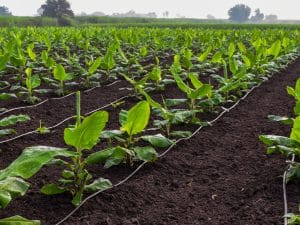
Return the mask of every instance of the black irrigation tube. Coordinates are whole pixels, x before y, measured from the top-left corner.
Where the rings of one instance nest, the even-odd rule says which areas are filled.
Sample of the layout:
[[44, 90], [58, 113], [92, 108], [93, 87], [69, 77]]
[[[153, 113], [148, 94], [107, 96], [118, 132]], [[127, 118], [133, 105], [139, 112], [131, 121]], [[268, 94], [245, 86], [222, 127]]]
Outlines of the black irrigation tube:
[[[107, 190], [109, 190], [119, 186], [125, 183], [126, 182], [137, 173], [140, 169], [144, 167], [148, 162], [143, 162], [130, 174], [125, 178], [116, 184], [109, 188], [104, 190], [101, 190], [92, 194], [83, 200], [79, 206], [78, 206], [73, 210], [64, 218], [55, 224], [55, 225], [59, 225], [63, 223], [67, 220], [79, 210], [86, 202], [95, 197], [101, 193]], [[249, 94], [257, 88], [258, 88], [269, 79], [268, 78], [264, 80], [259, 84], [253, 87], [231, 107], [227, 109], [223, 107], [223, 111], [213, 120], [206, 123], [211, 126], [220, 119], [227, 113], [231, 111], [233, 109], [238, 106], [241, 101], [247, 98]], [[181, 138], [175, 141], [171, 146], [158, 156], [158, 158], [162, 158], [163, 157], [173, 149], [179, 142], [188, 140], [192, 138], [201, 130], [206, 126], [201, 125], [191, 136], [185, 138]]]
[[[5, 112], [0, 113], [0, 117], [1, 116], [13, 111], [20, 110], [24, 109], [35, 108], [49, 101], [50, 100], [61, 100], [66, 98], [75, 94], [77, 92], [73, 92], [69, 94], [62, 97], [54, 98], [50, 98], [46, 99], [39, 103], [34, 105], [18, 107], [9, 109], [4, 111]], [[112, 86], [117, 83], [121, 82], [121, 80], [118, 80], [104, 86], [99, 86], [88, 89], [82, 92], [87, 93], [97, 88], [109, 87]]]
[[[117, 99], [112, 102], [109, 103], [84, 114], [86, 117], [94, 112], [104, 109], [118, 102], [130, 97], [132, 95], [128, 95]], [[11, 138], [6, 140], [0, 141], [0, 144], [6, 143], [20, 138], [26, 136], [33, 134], [37, 134], [40, 133], [36, 130], [33, 130]], [[50, 127], [46, 127], [50, 130], [51, 130], [57, 127], [74, 118], [75, 117], [72, 116], [68, 117], [56, 124]]]

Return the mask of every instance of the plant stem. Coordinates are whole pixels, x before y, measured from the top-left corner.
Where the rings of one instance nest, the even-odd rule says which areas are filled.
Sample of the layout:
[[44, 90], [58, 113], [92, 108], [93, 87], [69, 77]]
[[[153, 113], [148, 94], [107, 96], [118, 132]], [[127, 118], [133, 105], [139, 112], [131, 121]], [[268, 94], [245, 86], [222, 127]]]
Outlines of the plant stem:
[[79, 126], [81, 123], [81, 95], [80, 91], [77, 91], [76, 94], [76, 126]]

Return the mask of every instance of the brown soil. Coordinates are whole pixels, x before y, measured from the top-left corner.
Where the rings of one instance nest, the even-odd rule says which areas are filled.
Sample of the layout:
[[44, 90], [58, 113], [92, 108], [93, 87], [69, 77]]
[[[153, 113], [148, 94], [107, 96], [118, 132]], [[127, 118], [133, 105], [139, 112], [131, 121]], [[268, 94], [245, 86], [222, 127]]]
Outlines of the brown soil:
[[[140, 224], [151, 225], [214, 224], [223, 225], [245, 224], [253, 225], [282, 224], [283, 204], [281, 182], [286, 160], [280, 156], [268, 156], [265, 152], [265, 147], [258, 139], [259, 134], [269, 134], [288, 135], [290, 127], [268, 121], [267, 116], [271, 114], [292, 116], [293, 99], [287, 95], [285, 86], [294, 85], [300, 71], [300, 59], [287, 69], [289, 70], [275, 76], [256, 90], [236, 108], [224, 116], [212, 127], [206, 127], [190, 140], [178, 144], [168, 155], [154, 163], [146, 166], [137, 174], [125, 184], [99, 195], [88, 202], [64, 224], [102, 224], [113, 225], [122, 224], [127, 225]], [[70, 204], [70, 196], [62, 195], [51, 197], [46, 197], [39, 193], [38, 189], [44, 184], [57, 178], [60, 172], [59, 168], [48, 167], [44, 169], [31, 180], [32, 187], [26, 196], [18, 198], [4, 210], [0, 212], [0, 218], [17, 214], [33, 219], [41, 219], [44, 224], [54, 224], [68, 214], [74, 207]], [[33, 135], [5, 144], [0, 145], [2, 159], [0, 163], [1, 168], [6, 166], [19, 155], [24, 147], [34, 145], [42, 145], [63, 146], [62, 137], [63, 126], [45, 136]], [[106, 171], [99, 166], [92, 169], [92, 174], [109, 178], [115, 183], [128, 175], [135, 168], [129, 168], [125, 166], [115, 167]], [[296, 212], [300, 191], [296, 184], [288, 186], [290, 210]], [[88, 109], [96, 97], [82, 102], [84, 110]], [[112, 115], [109, 128], [117, 127], [116, 116]], [[101, 99], [110, 99], [111, 93], [104, 92], [99, 94]], [[130, 98], [126, 103], [126, 107], [133, 104], [134, 100]], [[68, 105], [61, 108], [73, 108], [73, 100]], [[56, 103], [52, 102], [53, 109], [58, 110]], [[54, 124], [58, 118], [53, 117]], [[69, 111], [63, 114], [69, 116]]]

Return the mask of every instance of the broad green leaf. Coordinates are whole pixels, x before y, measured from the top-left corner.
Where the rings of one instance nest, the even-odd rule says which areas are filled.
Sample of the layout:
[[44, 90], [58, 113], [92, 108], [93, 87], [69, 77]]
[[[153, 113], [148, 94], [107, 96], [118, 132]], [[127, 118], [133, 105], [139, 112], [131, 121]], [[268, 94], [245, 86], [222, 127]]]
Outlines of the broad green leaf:
[[54, 195], [63, 193], [67, 191], [66, 189], [62, 188], [55, 184], [46, 184], [48, 185], [44, 185], [41, 189], [40, 191], [44, 194], [47, 195]]
[[36, 76], [32, 76], [31, 79], [31, 88], [33, 89], [39, 87], [41, 83], [41, 81], [39, 77], [40, 76], [34, 75]]
[[198, 59], [200, 62], [204, 62], [207, 58], [210, 53], [211, 53], [212, 49], [211, 45], [207, 50], [198, 57]]
[[180, 138], [184, 138], [189, 137], [192, 135], [192, 132], [188, 131], [174, 131], [170, 133], [170, 137]]
[[189, 73], [188, 76], [191, 81], [191, 82], [194, 87], [195, 88], [197, 89], [203, 86], [203, 84], [197, 77], [194, 73]]
[[8, 53], [5, 54], [0, 56], [0, 71], [4, 70], [5, 69], [8, 62], [10, 58], [10, 54]]
[[237, 73], [238, 69], [238, 62], [235, 60], [237, 59], [231, 58], [229, 60], [229, 68], [233, 75], [235, 75]]
[[144, 96], [149, 104], [153, 107], [161, 109], [163, 109], [163, 107], [158, 103], [151, 98], [150, 95], [147, 94], [142, 88], [138, 87], [139, 94], [140, 92], [143, 96], [144, 94]]
[[26, 115], [21, 114], [19, 115], [11, 115], [0, 120], [0, 127], [2, 127], [14, 125], [17, 123], [22, 122], [26, 122], [30, 120], [30, 117]]
[[267, 51], [268, 55], [273, 55], [275, 59], [277, 56], [278, 56], [281, 50], [281, 42], [282, 41], [279, 40], [275, 41], [272, 45]]
[[13, 199], [11, 195], [8, 191], [4, 190], [1, 190], [0, 188], [0, 208], [4, 208], [8, 206]]
[[104, 130], [103, 132], [102, 130], [101, 137], [102, 138], [107, 139], [111, 139], [115, 137], [119, 137], [123, 135], [123, 132], [119, 130]]
[[159, 66], [155, 66], [152, 70], [149, 75], [149, 79], [153, 80], [154, 81], [159, 81], [163, 78], [161, 76], [162, 71], [161, 73], [161, 68]]
[[15, 133], [17, 132], [13, 129], [0, 129], [0, 137], [8, 135]]
[[101, 178], [99, 178], [95, 180], [94, 179], [93, 183], [90, 184], [85, 186], [85, 190], [92, 192], [96, 192], [96, 191], [109, 189], [113, 187], [112, 183], [107, 179]]
[[11, 93], [0, 93], [0, 100], [7, 100], [13, 98], [17, 98], [17, 96], [15, 94]]
[[214, 63], [221, 63], [223, 59], [222, 57], [223, 55], [221, 51], [219, 51], [215, 53], [212, 58], [211, 62]]
[[124, 161], [127, 154], [128, 155], [132, 156], [135, 154], [129, 149], [123, 148], [119, 146], [112, 149], [114, 150], [110, 157], [106, 160], [104, 167], [105, 168], [109, 168], [115, 165], [118, 165]]
[[171, 67], [171, 72], [174, 76], [174, 74], [179, 74], [181, 70], [180, 56], [179, 55], [175, 55], [174, 58], [174, 62]]
[[86, 161], [86, 163], [91, 165], [94, 164], [98, 164], [103, 163], [112, 155], [115, 150], [114, 148], [110, 148], [108, 149], [99, 151], [91, 154], [87, 157], [85, 161]]
[[93, 63], [90, 67], [88, 71], [90, 75], [94, 74], [97, 70], [98, 68], [101, 64], [102, 58], [100, 57], [98, 57]]
[[270, 135], [260, 135], [259, 138], [263, 143], [269, 146], [275, 145], [279, 145], [287, 147], [300, 148], [300, 143], [299, 143], [292, 139], [287, 137], [282, 136]]
[[21, 155], [6, 168], [0, 171], [0, 180], [4, 179], [8, 177], [20, 177], [26, 179], [30, 178], [35, 174], [45, 165], [58, 156], [72, 157], [76, 155], [76, 153], [68, 151], [64, 148], [56, 148], [45, 146], [36, 146], [32, 147], [29, 147], [25, 149]]
[[248, 68], [252, 66], [251, 60], [246, 56], [244, 55], [242, 55], [242, 60], [243, 58], [244, 63]]
[[20, 216], [15, 216], [11, 217], [2, 219], [0, 219], [0, 225], [41, 225], [41, 222], [37, 220], [29, 220]]
[[141, 132], [145, 129], [148, 124], [150, 116], [150, 106], [148, 102], [146, 101], [141, 101], [133, 107], [128, 111], [128, 116], [125, 124], [121, 127], [121, 131], [123, 131], [127, 132], [130, 136], [133, 135], [137, 134]]
[[274, 115], [270, 115], [269, 114], [268, 119], [272, 120], [270, 121], [280, 122], [287, 125], [291, 125], [295, 122], [294, 121], [293, 119], [288, 117], [283, 117]]
[[296, 101], [296, 104], [294, 108], [293, 108], [295, 115], [300, 116], [300, 101]]
[[148, 52], [147, 53], [147, 49], [144, 45], [143, 47], [141, 47], [140, 51], [140, 55], [141, 57], [145, 57], [146, 56]]
[[294, 88], [293, 88], [289, 86], [287, 86], [287, 90], [288, 94], [294, 97], [295, 97], [295, 92]]
[[128, 111], [124, 110], [121, 110], [119, 114], [119, 124], [122, 126], [126, 123], [128, 115]]
[[168, 147], [173, 144], [173, 143], [174, 142], [160, 134], [156, 134], [158, 135], [150, 135], [142, 136], [141, 138], [145, 141], [149, 142], [152, 146], [157, 147], [163, 148]]
[[166, 99], [165, 102], [166, 106], [170, 107], [179, 105], [187, 102], [189, 100], [187, 99]]
[[53, 72], [54, 78], [59, 81], [63, 81], [67, 80], [67, 75], [64, 68], [61, 64], [57, 64], [54, 69]]
[[82, 123], [78, 126], [74, 128], [66, 128], [64, 131], [64, 139], [66, 144], [75, 147], [76, 149], [83, 150], [89, 150], [91, 149], [98, 143], [101, 133], [105, 126], [108, 121], [108, 113], [104, 111], [98, 111], [100, 112], [96, 112], [89, 116], [84, 119]]
[[300, 142], [300, 116], [298, 116], [294, 121], [293, 127], [292, 130], [290, 137], [291, 139], [295, 141]]
[[154, 148], [150, 146], [145, 146], [147, 147], [138, 147], [134, 148], [134, 150], [138, 159], [144, 161], [148, 162], [152, 162], [156, 160], [158, 158], [158, 154]]
[[235, 49], [235, 45], [232, 41], [229, 45], [228, 50], [228, 55], [230, 59], [232, 57], [234, 53], [236, 48]]
[[208, 84], [204, 84], [203, 86], [196, 90], [193, 90], [189, 96], [190, 98], [195, 99], [203, 98], [204, 97], [210, 95], [210, 94], [212, 90], [212, 86]]
[[193, 54], [191, 50], [186, 48], [187, 49], [184, 49], [183, 53], [182, 62], [183, 66], [188, 70], [190, 70], [191, 69], [193, 65], [191, 61], [192, 56]]
[[173, 73], [173, 76], [177, 84], [177, 85], [181, 91], [186, 92], [184, 93], [189, 94], [191, 92], [191, 88], [187, 86], [177, 73]]
[[241, 53], [246, 54], [247, 50], [245, 46], [242, 42], [238, 42], [237, 44], [239, 49]]
[[267, 154], [271, 154], [278, 153], [288, 156], [292, 155], [293, 154], [298, 155], [296, 156], [300, 156], [300, 150], [298, 148], [282, 146], [283, 145], [274, 145], [276, 146], [271, 146], [267, 148]]
[[30, 185], [27, 182], [20, 178], [14, 177], [8, 177], [0, 181], [0, 203], [1, 207], [0, 208], [5, 208], [12, 200], [18, 196], [24, 196], [27, 191]]
[[36, 61], [36, 54], [33, 50], [34, 48], [34, 44], [32, 43], [33, 44], [29, 44], [27, 48], [27, 51], [28, 55], [32, 61]]
[[178, 124], [185, 123], [189, 117], [191, 117], [193, 115], [193, 111], [189, 110], [185, 110], [183, 111], [179, 111], [175, 112], [175, 113], [171, 121], [171, 124]]

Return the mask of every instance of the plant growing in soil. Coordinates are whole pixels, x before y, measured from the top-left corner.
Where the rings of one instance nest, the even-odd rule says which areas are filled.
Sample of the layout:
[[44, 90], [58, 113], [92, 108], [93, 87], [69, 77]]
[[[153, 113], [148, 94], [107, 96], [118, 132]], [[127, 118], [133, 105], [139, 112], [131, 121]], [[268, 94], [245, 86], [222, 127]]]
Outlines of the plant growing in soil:
[[86, 162], [83, 155], [84, 151], [90, 151], [99, 141], [100, 135], [108, 120], [108, 113], [104, 111], [95, 112], [81, 121], [80, 108], [80, 95], [77, 91], [77, 119], [74, 128], [66, 128], [64, 131], [64, 140], [67, 145], [72, 146], [74, 155], [71, 156], [71, 163], [64, 160], [55, 161], [60, 165], [64, 165], [66, 168], [62, 173], [62, 178], [55, 183], [48, 184], [41, 188], [41, 192], [47, 195], [51, 195], [69, 192], [73, 195], [72, 203], [75, 205], [79, 205], [82, 200], [83, 192], [85, 191], [89, 191], [93, 192], [102, 189], [106, 189], [112, 186], [109, 180], [101, 178], [96, 179], [92, 182], [88, 182], [93, 178], [86, 168]]
[[25, 81], [27, 93], [26, 93], [27, 95], [26, 102], [33, 104], [39, 101], [39, 98], [35, 96], [33, 96], [33, 92], [35, 88], [39, 87], [41, 85], [41, 81], [39, 77], [39, 76], [36, 75], [32, 76], [32, 70], [31, 68], [27, 68], [25, 72], [26, 72], [26, 79]]
[[189, 118], [192, 116], [192, 112], [190, 110], [170, 109], [169, 108], [169, 107], [178, 105], [187, 102], [187, 99], [169, 99], [163, 100], [163, 105], [153, 100], [142, 88], [138, 87], [138, 89], [139, 93], [143, 95], [151, 106], [152, 107], [155, 114], [162, 118], [162, 120], [154, 120], [154, 126], [158, 128], [159, 129], [163, 130], [167, 137], [186, 137], [191, 135], [191, 131], [178, 131], [172, 132], [171, 128], [173, 124], [174, 125], [178, 124], [187, 123], [189, 122]]
[[[157, 147], [166, 147], [172, 144], [172, 141], [171, 141], [160, 134], [154, 135], [147, 135], [139, 136], [144, 130], [147, 126], [149, 122], [150, 114], [150, 105], [145, 101], [141, 101], [138, 103], [128, 111], [121, 111], [119, 118], [121, 126], [120, 130], [115, 130], [103, 132], [102, 138], [115, 139], [120, 143], [118, 146], [109, 148], [92, 154], [87, 158], [87, 163], [92, 164], [105, 163], [105, 168], [108, 168], [112, 166], [117, 165], [123, 162], [133, 166], [134, 161], [140, 160], [143, 161], [151, 162], [156, 160], [158, 155], [156, 151], [152, 146]], [[151, 143], [151, 145], [140, 147], [137, 143], [141, 140]]]
[[[268, 146], [267, 151], [268, 154], [279, 153], [285, 155], [286, 157], [290, 157], [295, 156], [297, 159], [300, 155], [300, 108], [299, 110], [300, 104], [300, 79], [298, 79], [294, 88], [288, 86], [287, 89], [288, 94], [294, 97], [296, 102], [296, 106], [294, 107], [294, 111], [296, 118], [283, 117], [272, 115], [268, 117], [273, 121], [280, 122], [287, 125], [292, 125], [292, 129], [289, 137], [273, 135], [263, 135], [259, 136], [260, 140], [266, 145]], [[296, 162], [297, 161], [292, 161], [287, 168], [286, 173], [285, 181], [287, 183], [294, 180], [300, 180], [300, 163]], [[284, 215], [289, 218], [288, 220], [288, 224], [300, 224], [300, 215], [292, 214]]]
[[55, 79], [59, 81], [57, 93], [59, 95], [64, 95], [64, 85], [65, 81], [71, 80], [73, 79], [73, 75], [69, 73], [66, 73], [64, 68], [61, 64], [57, 64], [53, 70], [53, 74]]
[[95, 60], [92, 60], [88, 62], [88, 68], [89, 66], [86, 80], [86, 85], [87, 87], [91, 87], [92, 86], [90, 80], [97, 70], [100, 65], [101, 65], [102, 59], [103, 58], [99, 57]]
[[198, 123], [200, 122], [198, 118], [196, 118], [196, 114], [197, 112], [201, 112], [202, 110], [198, 105], [199, 101], [203, 101], [206, 98], [210, 98], [212, 93], [212, 86], [209, 84], [203, 84], [197, 77], [194, 73], [190, 73], [189, 72], [188, 77], [193, 87], [188, 86], [182, 79], [179, 74], [180, 68], [179, 58], [178, 54], [174, 59], [174, 63], [172, 66], [171, 71], [175, 81], [176, 81], [177, 85], [181, 91], [185, 92], [188, 100], [188, 104], [189, 108], [192, 113], [191, 123]]

